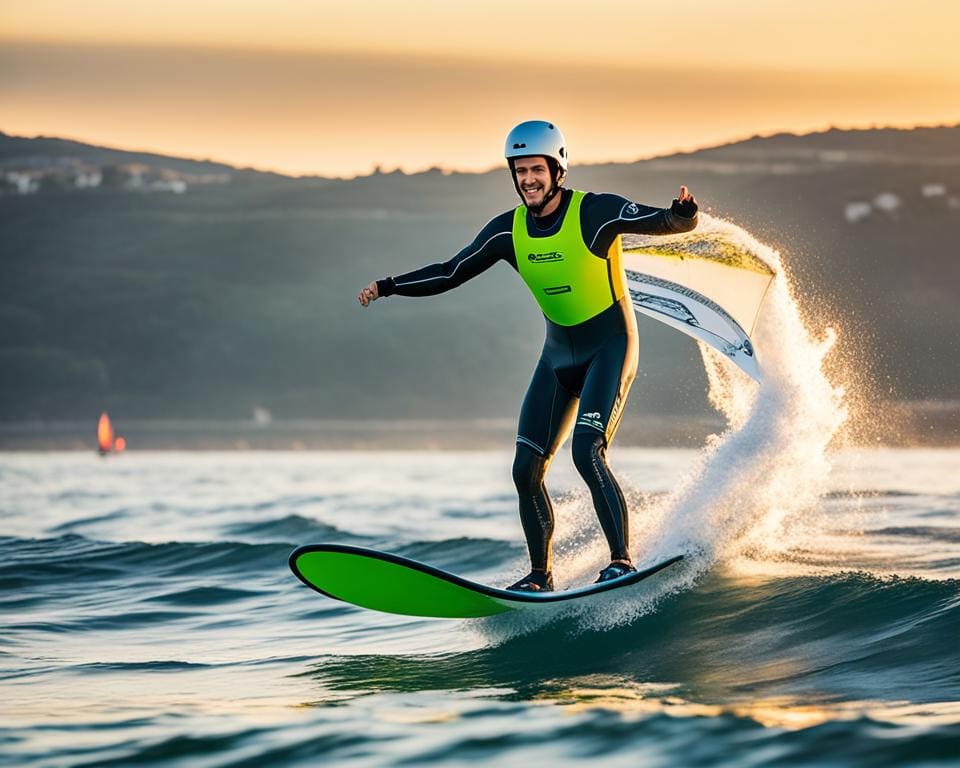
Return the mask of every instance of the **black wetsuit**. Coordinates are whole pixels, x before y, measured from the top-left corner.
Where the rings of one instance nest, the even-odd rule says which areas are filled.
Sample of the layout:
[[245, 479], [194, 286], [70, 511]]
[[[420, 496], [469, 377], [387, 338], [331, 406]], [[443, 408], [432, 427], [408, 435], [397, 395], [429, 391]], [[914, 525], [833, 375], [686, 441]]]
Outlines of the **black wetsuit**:
[[[606, 462], [605, 450], [616, 430], [637, 365], [638, 347], [635, 316], [628, 295], [588, 319], [572, 326], [560, 325], [546, 318], [546, 341], [521, 409], [513, 474], [520, 501], [520, 515], [534, 571], [550, 571], [554, 513], [543, 483], [550, 461], [573, 427], [573, 457], [577, 469], [589, 487], [601, 526], [609, 545], [612, 560], [629, 560], [628, 512], [623, 495]], [[377, 282], [379, 295], [429, 296], [451, 290], [503, 260], [518, 271], [513, 235], [514, 209], [490, 220], [473, 242], [449, 260]], [[592, 254], [604, 260], [617, 237], [624, 233], [667, 234], [688, 231], [696, 227], [696, 205], [674, 203], [670, 209], [647, 207], [617, 195], [586, 193], [580, 207], [580, 227], [583, 242]], [[559, 230], [570, 203], [572, 191], [564, 189], [558, 209], [544, 218], [526, 214], [527, 235], [532, 238], [551, 236]]]

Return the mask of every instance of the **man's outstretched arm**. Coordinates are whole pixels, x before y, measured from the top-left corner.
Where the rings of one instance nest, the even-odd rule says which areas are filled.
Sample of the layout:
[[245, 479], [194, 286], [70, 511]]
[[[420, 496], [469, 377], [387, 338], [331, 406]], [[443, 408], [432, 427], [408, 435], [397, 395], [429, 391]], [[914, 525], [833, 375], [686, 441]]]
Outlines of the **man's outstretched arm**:
[[658, 208], [644, 205], [630, 201], [618, 195], [608, 194], [593, 195], [584, 216], [583, 225], [585, 240], [593, 254], [605, 257], [611, 244], [618, 235], [628, 233], [654, 235], [672, 234], [693, 230], [697, 224], [698, 206], [697, 202], [686, 186], [681, 186], [679, 194], [668, 208]]
[[435, 295], [453, 289], [488, 269], [499, 260], [504, 260], [516, 267], [512, 237], [513, 212], [509, 211], [494, 218], [480, 231], [475, 240], [446, 262], [438, 262], [398, 276], [384, 278], [373, 282], [359, 293], [358, 300], [364, 307], [377, 298], [394, 294], [413, 297]]

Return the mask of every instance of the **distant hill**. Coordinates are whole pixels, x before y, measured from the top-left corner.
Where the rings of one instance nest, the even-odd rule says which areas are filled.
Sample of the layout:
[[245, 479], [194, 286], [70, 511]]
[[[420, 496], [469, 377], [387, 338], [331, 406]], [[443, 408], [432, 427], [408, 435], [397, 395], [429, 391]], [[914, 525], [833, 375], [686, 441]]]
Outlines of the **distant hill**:
[[29, 166], [31, 162], [39, 161], [47, 164], [62, 159], [75, 160], [98, 165], [141, 164], [189, 173], [237, 173], [238, 169], [228, 165], [205, 160], [194, 160], [167, 156], [155, 153], [120, 150], [52, 137], [19, 137], [0, 132], [0, 168]]
[[846, 158], [829, 157], [818, 159], [834, 162], [840, 160], [851, 161], [861, 157], [864, 161], [894, 163], [903, 161], [916, 162], [926, 159], [938, 162], [943, 159], [960, 162], [960, 126], [942, 126], [907, 129], [885, 128], [845, 130], [835, 129], [801, 135], [785, 133], [764, 137], [757, 136], [747, 140], [703, 149], [689, 154], [702, 157], [721, 156], [735, 157], [739, 156], [750, 157], [764, 152], [782, 158], [791, 156], [810, 157], [823, 152], [846, 152]]
[[[125, 152], [50, 138], [27, 139], [0, 134], [0, 227], [4, 233], [0, 250], [0, 420], [80, 418], [104, 408], [138, 418], [247, 418], [256, 407], [283, 418], [514, 417], [542, 340], [542, 320], [515, 273], [501, 265], [451, 294], [423, 300], [388, 299], [363, 312], [355, 303], [356, 292], [370, 280], [446, 258], [467, 243], [490, 217], [517, 204], [508, 174], [381, 173], [352, 180], [294, 178], [142, 152]], [[803, 136], [781, 135], [635, 163], [573, 167], [570, 182], [580, 188], [618, 192], [650, 204], [666, 205], [683, 182], [694, 190], [705, 209], [733, 220], [782, 251], [814, 326], [839, 325], [842, 354], [856, 360], [872, 390], [886, 397], [914, 400], [960, 398], [960, 263], [956, 242], [960, 227], [960, 126], [911, 130], [831, 131]], [[641, 366], [631, 407], [636, 411], [700, 415], [708, 411], [696, 347], [670, 330], [642, 321]]]

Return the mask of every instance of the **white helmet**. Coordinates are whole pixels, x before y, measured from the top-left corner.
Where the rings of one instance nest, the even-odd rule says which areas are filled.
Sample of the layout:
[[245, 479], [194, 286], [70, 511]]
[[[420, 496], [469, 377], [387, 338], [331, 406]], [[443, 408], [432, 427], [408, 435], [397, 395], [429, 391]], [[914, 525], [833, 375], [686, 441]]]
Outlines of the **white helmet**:
[[566, 175], [568, 167], [567, 151], [563, 134], [554, 124], [545, 121], [531, 120], [519, 124], [512, 129], [506, 138], [505, 147], [505, 158], [509, 161], [520, 157], [541, 156], [551, 158], [557, 162], [562, 176]]
[[553, 182], [550, 189], [539, 204], [535, 206], [527, 206], [536, 215], [558, 194], [567, 174], [568, 162], [564, 136], [560, 130], [552, 123], [533, 119], [519, 124], [508, 133], [505, 144], [505, 153], [517, 193], [526, 206], [524, 196], [519, 186], [514, 169], [514, 161], [520, 158], [542, 156], [551, 161]]

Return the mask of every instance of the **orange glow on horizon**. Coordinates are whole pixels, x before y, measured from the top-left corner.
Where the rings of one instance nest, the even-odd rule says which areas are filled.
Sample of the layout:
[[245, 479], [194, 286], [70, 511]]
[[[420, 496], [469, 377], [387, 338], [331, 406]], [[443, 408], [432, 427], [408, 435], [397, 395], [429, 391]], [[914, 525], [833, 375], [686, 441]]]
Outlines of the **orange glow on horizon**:
[[[376, 166], [412, 172], [432, 167], [479, 172], [502, 166], [502, 139], [509, 127], [521, 120], [543, 115], [561, 124], [570, 143], [572, 163], [630, 161], [783, 131], [808, 132], [833, 127], [909, 126], [960, 123], [960, 80], [822, 73], [676, 69], [527, 66], [527, 74], [540, 84], [534, 89], [516, 75], [516, 64], [448, 60], [439, 65], [424, 58], [320, 54], [272, 54], [225, 51], [15, 45], [0, 48], [0, 101], [4, 106], [0, 130], [17, 135], [49, 135], [124, 149], [151, 151], [297, 175], [352, 176], [371, 172]], [[634, 84], [645, 97], [624, 98]]]
[[119, 148], [150, 151], [296, 175], [355, 176], [381, 167], [412, 172], [432, 167], [476, 171], [502, 167], [501, 140], [512, 123], [541, 116], [561, 124], [570, 141], [572, 163], [629, 161], [784, 131], [804, 133], [834, 127], [910, 126], [960, 123], [960, 49], [952, 38], [960, 23], [960, 4], [952, 0], [917, 0], [909, 7], [893, 0], [810, 0], [800, 5], [751, 0], [644, 5], [624, 0], [553, 0], [550, 13], [508, 0], [490, 0], [482, 6], [415, 0], [407, 4], [370, 0], [363, 5], [277, 0], [268, 6], [243, 0], [86, 0], [6, 0], [0, 11], [0, 130], [19, 135], [49, 135]]

